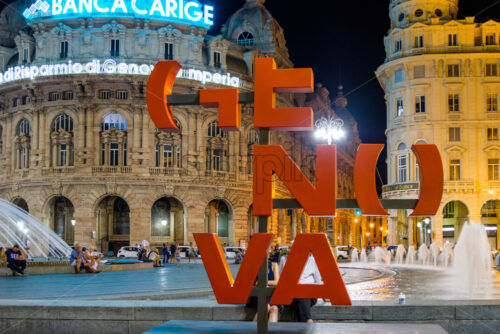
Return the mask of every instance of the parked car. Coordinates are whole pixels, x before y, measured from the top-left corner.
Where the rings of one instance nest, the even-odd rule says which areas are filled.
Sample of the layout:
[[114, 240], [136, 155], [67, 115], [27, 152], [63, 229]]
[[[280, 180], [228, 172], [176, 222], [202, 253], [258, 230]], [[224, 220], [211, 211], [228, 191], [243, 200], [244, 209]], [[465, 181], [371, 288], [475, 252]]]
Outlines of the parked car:
[[348, 260], [349, 258], [349, 253], [350, 247], [345, 245], [338, 245], [340, 246], [335, 246], [337, 258], [337, 260]]
[[122, 258], [138, 258], [138, 256], [140, 249], [139, 247], [131, 246], [125, 246], [120, 248], [117, 254], [117, 257]]
[[235, 257], [236, 251], [239, 251], [245, 253], [246, 249], [245, 247], [235, 246], [227, 246], [229, 247], [224, 247], [224, 251], [228, 259], [234, 259]]
[[191, 247], [189, 246], [180, 245], [176, 248], [179, 249], [180, 253], [180, 257], [183, 258], [187, 258]]

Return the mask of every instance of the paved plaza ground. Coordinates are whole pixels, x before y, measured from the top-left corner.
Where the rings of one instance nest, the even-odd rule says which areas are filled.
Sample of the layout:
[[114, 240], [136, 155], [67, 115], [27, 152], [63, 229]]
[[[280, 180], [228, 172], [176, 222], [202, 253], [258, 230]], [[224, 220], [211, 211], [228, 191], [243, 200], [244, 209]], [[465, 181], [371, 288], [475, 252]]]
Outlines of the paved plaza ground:
[[[25, 277], [0, 277], [0, 299], [14, 300], [34, 300], [38, 299], [53, 300], [77, 299], [83, 300], [120, 299], [136, 300], [147, 299], [173, 299], [196, 298], [198, 304], [200, 298], [215, 302], [210, 284], [204, 268], [201, 264], [190, 264], [184, 263], [177, 267], [173, 265], [145, 270], [113, 272], [105, 272], [98, 274], [33, 275]], [[340, 269], [347, 285], [352, 300], [395, 300], [402, 291], [409, 300], [425, 300], [430, 298], [436, 300], [467, 299], [467, 295], [462, 295], [453, 289], [448, 271], [442, 269], [428, 268], [389, 267], [372, 265], [364, 266], [357, 264], [342, 264]], [[498, 298], [497, 291], [492, 291], [476, 297], [479, 299], [489, 299]], [[494, 273], [495, 285], [500, 287], [500, 278], [496, 269]], [[230, 267], [235, 277], [240, 266], [232, 264]]]

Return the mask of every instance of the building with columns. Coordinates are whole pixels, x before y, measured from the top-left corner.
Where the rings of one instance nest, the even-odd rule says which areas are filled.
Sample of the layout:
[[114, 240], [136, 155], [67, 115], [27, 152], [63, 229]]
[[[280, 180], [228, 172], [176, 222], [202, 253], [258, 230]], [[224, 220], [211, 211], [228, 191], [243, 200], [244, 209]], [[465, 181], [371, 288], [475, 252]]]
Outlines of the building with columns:
[[[87, 6], [72, 6], [73, 1], [62, 1], [61, 8], [50, 8], [50, 3], [40, 0], [31, 5], [25, 1], [18, 1], [5, 8], [0, 16], [0, 196], [28, 211], [49, 226], [70, 245], [76, 242], [94, 246], [104, 252], [146, 240], [157, 246], [165, 242], [191, 243], [193, 232], [216, 232], [222, 242], [233, 245], [247, 240], [257, 227], [257, 219], [251, 214], [253, 145], [257, 142], [258, 132], [253, 127], [253, 105], [242, 107], [242, 132], [225, 132], [218, 127], [216, 110], [195, 106], [175, 107], [173, 113], [181, 130], [180, 134], [159, 132], [150, 119], [145, 101], [145, 91], [148, 75], [157, 61], [175, 59], [184, 66], [174, 85], [174, 93], [193, 93], [202, 88], [237, 87], [246, 92], [253, 91], [253, 62], [256, 57], [274, 57], [281, 68], [293, 67], [286, 45], [283, 29], [264, 6], [264, 0], [246, 0], [242, 8], [232, 15], [216, 37], [209, 35], [211, 13], [217, 16], [217, 9], [198, 10], [201, 4], [184, 1], [183, 15], [156, 6], [149, 15], [129, 1], [103, 14], [103, 2], [97, 12], [96, 1]], [[352, 198], [352, 169], [359, 138], [356, 122], [346, 108], [347, 102], [341, 91], [332, 101], [326, 88], [318, 84], [314, 94], [279, 94], [278, 106], [312, 106], [316, 117], [334, 115], [344, 120], [347, 137], [338, 147], [339, 197]], [[301, 210], [275, 210], [268, 229], [276, 234], [275, 243], [288, 244], [298, 232], [327, 232], [335, 244], [348, 244], [360, 239], [351, 228], [354, 213], [341, 210], [335, 219], [310, 218]], [[314, 181], [315, 145], [311, 133], [272, 132], [271, 143], [281, 144], [310, 179]], [[275, 190], [278, 197], [291, 196], [279, 183]]]
[[388, 184], [384, 188], [383, 197], [388, 198], [417, 198], [419, 190], [418, 164], [410, 146], [417, 143], [437, 144], [443, 160], [445, 180], [442, 203], [436, 216], [425, 218], [407, 218], [410, 212], [405, 210], [392, 210], [389, 220], [389, 244], [417, 245], [434, 241], [441, 245], [445, 242], [455, 243], [465, 221], [481, 222], [486, 224], [492, 249], [498, 249], [496, 230], [499, 226], [500, 194], [499, 168], [500, 164], [500, 143], [498, 134], [500, 123], [498, 100], [500, 85], [499, 69], [500, 63], [500, 23], [493, 20], [480, 23], [473, 17], [458, 18], [459, 0], [391, 0], [389, 8], [391, 27], [385, 39], [386, 61], [375, 72], [385, 94], [387, 113]]

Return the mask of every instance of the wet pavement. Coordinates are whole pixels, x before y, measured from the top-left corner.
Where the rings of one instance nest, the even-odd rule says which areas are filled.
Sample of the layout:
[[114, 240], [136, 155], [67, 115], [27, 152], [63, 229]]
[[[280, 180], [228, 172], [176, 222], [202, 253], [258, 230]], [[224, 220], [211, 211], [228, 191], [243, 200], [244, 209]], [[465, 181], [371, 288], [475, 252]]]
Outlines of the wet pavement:
[[[146, 270], [114, 272], [105, 272], [98, 274], [86, 274], [36, 275], [25, 277], [0, 277], [0, 299], [31, 300], [35, 299], [54, 300], [76, 299], [80, 300], [119, 299], [132, 299], [195, 298], [211, 299], [211, 287], [203, 266], [199, 264], [183, 264], [178, 267], [174, 265]], [[396, 300], [401, 292], [406, 295], [407, 300], [418, 300], [499, 299], [500, 295], [494, 288], [478, 291], [472, 296], [456, 288], [449, 270], [429, 267], [387, 266], [354, 264], [344, 263], [340, 268], [352, 300], [369, 300], [373, 301]], [[500, 276], [495, 269], [492, 275], [493, 286], [500, 289]], [[230, 264], [234, 276], [240, 266]]]

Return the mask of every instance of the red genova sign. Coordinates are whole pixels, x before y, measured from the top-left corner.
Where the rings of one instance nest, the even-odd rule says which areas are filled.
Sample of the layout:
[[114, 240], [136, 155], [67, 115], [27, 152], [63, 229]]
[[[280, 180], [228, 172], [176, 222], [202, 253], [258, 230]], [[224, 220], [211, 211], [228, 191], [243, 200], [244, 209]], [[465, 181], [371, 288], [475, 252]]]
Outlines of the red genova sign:
[[[337, 162], [336, 145], [316, 145], [316, 181], [314, 185], [308, 180], [280, 145], [254, 145], [253, 191], [253, 214], [257, 216], [270, 216], [272, 212], [272, 179], [275, 174], [290, 191], [309, 216], [336, 216]], [[350, 305], [351, 302], [327, 238], [325, 234], [298, 234], [293, 245], [270, 304], [281, 305], [290, 304], [293, 298], [328, 298], [335, 305]], [[313, 131], [313, 112], [311, 107], [298, 107], [276, 108], [276, 93], [313, 93], [313, 69], [277, 69], [273, 58], [260, 58], [255, 61], [254, 127], [272, 130]], [[254, 233], [235, 281], [232, 276], [216, 235], [208, 233], [195, 233], [194, 237], [203, 257], [203, 261], [217, 300], [221, 304], [242, 304], [246, 303], [272, 240], [272, 233]], [[430, 144], [420, 144], [411, 146], [419, 162], [420, 182], [420, 196], [411, 216], [435, 216], [440, 204], [443, 188], [443, 166], [437, 146]], [[157, 128], [163, 131], [179, 131], [166, 98], [171, 94], [177, 74], [182, 67], [177, 61], [159, 61], [152, 72], [147, 86], [146, 99], [150, 115]], [[375, 177], [376, 164], [384, 144], [360, 144], [354, 164], [354, 187], [357, 203], [364, 215], [388, 216], [381, 203], [376, 190]], [[228, 131], [241, 131], [241, 109], [238, 102], [239, 92], [236, 88], [200, 89], [200, 104], [206, 107], [219, 107], [219, 127]], [[314, 256], [323, 280], [323, 285], [299, 284], [300, 275], [310, 253]]]

